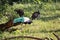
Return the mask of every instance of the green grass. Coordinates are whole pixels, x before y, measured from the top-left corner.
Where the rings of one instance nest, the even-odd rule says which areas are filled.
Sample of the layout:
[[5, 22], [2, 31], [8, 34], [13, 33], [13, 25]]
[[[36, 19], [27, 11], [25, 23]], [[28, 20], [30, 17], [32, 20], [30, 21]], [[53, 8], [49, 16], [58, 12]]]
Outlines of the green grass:
[[[23, 35], [26, 36], [24, 35], [28, 36], [32, 36], [40, 38], [48, 37], [49, 38], [53, 38], [53, 40], [57, 40], [57, 38], [52, 34], [53, 32], [59, 35], [60, 37], [60, 10], [58, 10], [60, 7], [59, 8], [59, 3], [58, 3], [55, 5], [55, 3], [45, 3], [47, 4], [43, 4], [43, 6], [41, 10], [40, 9], [39, 4], [14, 4], [14, 6], [12, 6], [14, 10], [16, 8], [20, 8], [24, 9], [25, 15], [26, 16], [30, 17], [31, 14], [32, 16], [32, 14], [35, 10], [36, 12], [38, 8], [39, 9], [41, 13], [41, 16], [39, 20], [33, 20], [33, 23], [30, 25], [27, 24], [26, 26], [24, 25], [20, 26], [22, 25], [15, 26], [13, 27], [14, 29], [17, 28], [18, 28], [18, 29], [22, 27], [22, 31], [18, 30], [14, 31], [11, 33], [4, 31], [6, 32], [0, 33], [0, 38], [3, 38], [13, 36]], [[56, 6], [57, 4], [57, 7], [54, 7]], [[3, 24], [3, 19], [2, 22]], [[37, 5], [39, 6], [36, 6]], [[36, 7], [36, 10], [35, 9]], [[56, 9], [57, 8], [57, 11]], [[29, 14], [29, 15], [28, 16], [28, 14]], [[13, 38], [13, 40], [14, 40], [14, 39]], [[16, 38], [16, 40], [17, 40], [17, 39]], [[18, 40], [19, 40], [19, 39], [18, 38]], [[27, 40], [27, 39], [26, 38], [26, 40]]]
[[[19, 30], [13, 31], [12, 33], [6, 32], [2, 33], [1, 37], [2, 35], [2, 38], [6, 37], [15, 36], [22, 35], [31, 36], [43, 38], [45, 37], [52, 38], [55, 40], [57, 40], [53, 34], [52, 35], [53, 32], [59, 35], [60, 37], [60, 30], [59, 32], [60, 28], [60, 20], [56, 19], [47, 21], [39, 20], [33, 20], [33, 23], [31, 25], [27, 25], [24, 27], [23, 28], [22, 32]], [[16, 27], [17, 28], [21, 27], [20, 28], [23, 26], [19, 25], [17, 26]], [[46, 35], [47, 35], [47, 36], [46, 37]], [[14, 28], [15, 28], [15, 27], [14, 27]]]

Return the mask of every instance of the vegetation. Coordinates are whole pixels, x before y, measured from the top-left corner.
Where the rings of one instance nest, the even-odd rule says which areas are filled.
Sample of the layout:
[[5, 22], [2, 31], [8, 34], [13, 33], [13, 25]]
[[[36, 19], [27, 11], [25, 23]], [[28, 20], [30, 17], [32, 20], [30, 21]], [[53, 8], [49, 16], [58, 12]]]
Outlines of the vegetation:
[[[41, 13], [40, 18], [39, 20], [33, 20], [33, 23], [31, 25], [28, 25], [28, 24], [26, 26], [25, 25], [18, 25], [18, 26], [11, 27], [11, 28], [15, 29], [16, 27], [17, 29], [22, 28], [23, 30], [21, 31], [21, 30], [17, 30], [10, 33], [9, 31], [4, 31], [4, 32], [2, 32], [0, 31], [0, 40], [1, 38], [7, 38], [7, 37], [11, 37], [11, 36], [18, 36], [19, 35], [25, 36], [26, 35], [26, 36], [34, 36], [34, 37], [38, 37], [38, 38], [44, 38], [44, 37], [48, 37], [49, 39], [52, 38], [53, 40], [57, 40], [57, 38], [52, 33], [55, 33], [59, 35], [60, 38], [60, 3], [59, 3], [60, 2], [59, 0], [19, 0], [17, 1], [17, 0], [0, 0], [0, 24], [5, 23], [9, 20], [8, 16], [5, 16], [5, 14], [10, 14], [13, 15], [14, 18], [19, 17], [19, 15], [18, 14], [16, 14], [16, 12], [14, 12], [14, 9], [23, 9], [25, 14], [24, 16], [26, 16], [30, 18], [33, 12], [38, 11], [39, 9], [40, 13]], [[19, 39], [15, 38], [15, 39], [11, 39], [11, 40], [20, 40], [20, 39], [23, 40], [23, 38], [19, 38]], [[10, 3], [13, 3], [13, 5], [10, 4]], [[24, 40], [28, 40], [28, 38]], [[2, 3], [3, 3], [3, 6]], [[11, 2], [10, 1], [11, 1]], [[10, 3], [9, 3], [10, 2]]]

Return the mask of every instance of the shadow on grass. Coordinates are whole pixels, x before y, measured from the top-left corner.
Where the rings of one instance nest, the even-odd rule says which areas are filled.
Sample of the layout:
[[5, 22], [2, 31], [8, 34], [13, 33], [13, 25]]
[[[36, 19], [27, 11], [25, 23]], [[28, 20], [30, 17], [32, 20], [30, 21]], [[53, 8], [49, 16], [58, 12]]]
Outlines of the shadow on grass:
[[44, 21], [54, 20], [55, 19], [60, 18], [60, 15], [58, 13], [57, 15], [46, 17], [41, 17], [40, 19]]

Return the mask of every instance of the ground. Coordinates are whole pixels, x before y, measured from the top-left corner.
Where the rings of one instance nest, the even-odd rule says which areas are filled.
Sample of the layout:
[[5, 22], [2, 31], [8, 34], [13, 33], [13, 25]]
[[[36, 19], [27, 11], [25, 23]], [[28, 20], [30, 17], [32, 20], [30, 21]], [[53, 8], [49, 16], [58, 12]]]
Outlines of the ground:
[[[27, 25], [18, 25], [18, 26], [15, 26], [13, 28], [18, 28], [18, 29], [22, 27], [22, 31], [21, 30], [17, 30], [12, 32], [11, 34], [10, 32], [6, 32], [6, 31], [2, 33], [0, 33], [0, 38], [4, 38], [4, 37], [10, 37], [10, 36], [26, 35], [26, 36], [34, 36], [34, 37], [38, 37], [38, 38], [44, 38], [44, 37], [53, 38], [53, 40], [57, 40], [57, 38], [52, 33], [56, 33], [60, 37], [60, 9], [59, 8], [60, 8], [60, 6], [59, 3], [57, 3], [55, 4], [55, 3], [53, 3], [51, 4], [51, 3], [46, 3], [46, 5], [45, 4], [43, 4], [44, 6], [43, 6], [43, 9], [40, 10], [39, 8], [40, 12], [41, 12], [41, 15], [39, 20], [33, 20], [33, 23], [29, 25], [27, 24]], [[20, 5], [20, 8], [23, 8], [25, 12], [25, 13], [27, 13], [25, 14], [26, 17], [26, 14], [28, 14], [29, 13], [31, 15], [32, 12], [34, 12], [34, 10], [36, 11], [39, 7], [37, 6], [38, 8], [36, 8], [36, 10], [35, 9], [34, 7], [36, 7], [37, 4], [17, 4], [17, 5], [15, 3], [14, 6], [12, 6], [14, 8], [15, 7], [19, 8], [19, 6], [18, 5]], [[44, 7], [47, 7], [47, 8], [44, 9]], [[19, 39], [16, 39], [16, 40], [19, 40]], [[50, 6], [48, 7], [48, 6]], [[34, 10], [33, 9], [34, 8]], [[32, 10], [30, 11], [30, 10]], [[38, 4], [39, 5], [39, 4]], [[18, 6], [18, 7], [17, 6]], [[27, 16], [28, 16], [28, 15]], [[30, 17], [30, 16], [29, 16]], [[27, 39], [26, 39], [27, 40]]]

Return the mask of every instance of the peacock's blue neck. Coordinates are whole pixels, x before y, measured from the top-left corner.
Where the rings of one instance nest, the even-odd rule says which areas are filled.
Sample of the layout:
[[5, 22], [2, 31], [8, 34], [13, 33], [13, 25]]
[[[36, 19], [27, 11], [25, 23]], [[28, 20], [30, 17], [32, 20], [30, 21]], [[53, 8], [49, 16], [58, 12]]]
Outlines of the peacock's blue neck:
[[13, 20], [13, 23], [24, 22], [24, 17], [23, 16], [18, 18], [17, 18]]
[[17, 18], [13, 20], [13, 23], [20, 23], [29, 22], [31, 20], [27, 17], [22, 16], [22, 17]]

